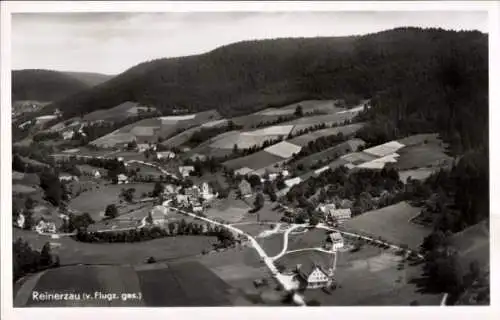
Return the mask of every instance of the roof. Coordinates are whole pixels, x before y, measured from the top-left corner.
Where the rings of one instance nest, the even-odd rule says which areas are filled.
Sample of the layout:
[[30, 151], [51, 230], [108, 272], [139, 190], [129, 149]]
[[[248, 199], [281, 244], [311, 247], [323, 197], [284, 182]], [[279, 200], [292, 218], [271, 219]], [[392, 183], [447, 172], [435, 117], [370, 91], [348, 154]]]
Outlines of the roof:
[[321, 262], [314, 259], [307, 259], [305, 262], [300, 265], [298, 272], [300, 276], [306, 279], [307, 279], [314, 270], [318, 268], [320, 271], [326, 274], [328, 273], [327, 268], [328, 270], [327, 266], [322, 263]]
[[152, 209], [151, 214], [153, 218], [153, 219], [158, 218], [163, 218], [168, 214], [168, 210], [166, 207], [158, 205], [159, 206], [156, 206]]
[[329, 211], [328, 213], [331, 215], [336, 217], [348, 215], [351, 216], [351, 209], [347, 208], [345, 209], [334, 209]]
[[379, 157], [383, 157], [393, 153], [400, 149], [404, 147], [404, 145], [397, 141], [391, 141], [374, 147], [363, 150], [363, 152], [372, 155]]
[[247, 167], [242, 167], [244, 168], [241, 168], [237, 170], [235, 170], [235, 174], [245, 175], [249, 173], [254, 171], [254, 170]]
[[187, 171], [194, 171], [194, 166], [180, 166], [179, 169], [180, 172]]
[[325, 166], [321, 168], [314, 171], [314, 172], [316, 175], [320, 174], [325, 171], [331, 168], [330, 167], [328, 164], [327, 166]]
[[294, 153], [295, 154], [299, 153], [301, 151], [302, 147], [296, 145], [288, 142], [287, 141], [283, 141], [281, 142], [266, 148], [263, 150], [265, 151], [272, 154], [286, 159], [292, 157]]
[[124, 174], [118, 174], [117, 178], [120, 180], [125, 180], [129, 178]]
[[343, 239], [342, 235], [338, 232], [331, 232], [333, 233], [329, 234], [329, 239], [333, 241], [334, 242], [338, 241], [342, 241]]
[[299, 177], [294, 177], [296, 178], [289, 179], [284, 181], [284, 182], [287, 187], [291, 187], [298, 184], [302, 182], [302, 179]]
[[[208, 268], [200, 263], [193, 261], [188, 262], [148, 264], [136, 266], [83, 265], [59, 267], [28, 276], [27, 281], [19, 282], [14, 291], [14, 307], [60, 307], [67, 306], [84, 307], [114, 306], [133, 307], [206, 306], [228, 306], [233, 305], [234, 293], [229, 285]], [[77, 301], [54, 299], [45, 301], [33, 299], [32, 295], [33, 291], [44, 292], [73, 292], [86, 293], [93, 296], [94, 292], [113, 293], [141, 293], [141, 299], [131, 299], [124, 301], [120, 299], [109, 301], [98, 299], [81, 300]]]
[[380, 169], [384, 168], [387, 163], [396, 163], [399, 156], [400, 155], [396, 153], [392, 153], [392, 154], [387, 155], [361, 164], [357, 166], [357, 168], [374, 169]]

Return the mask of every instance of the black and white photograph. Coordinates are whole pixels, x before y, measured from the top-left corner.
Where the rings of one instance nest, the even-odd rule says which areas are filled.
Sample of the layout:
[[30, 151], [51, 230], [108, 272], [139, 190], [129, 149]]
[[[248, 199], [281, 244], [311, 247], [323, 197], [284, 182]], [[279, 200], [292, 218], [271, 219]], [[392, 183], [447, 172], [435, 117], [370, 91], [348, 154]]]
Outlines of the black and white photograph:
[[2, 187], [8, 184], [7, 200], [2, 190], [2, 286], [8, 281], [10, 309], [78, 307], [128, 308], [133, 307], [329, 307], [396, 306], [419, 307], [490, 306], [490, 71], [490, 18], [488, 10], [366, 10], [316, 10], [304, 3], [301, 11], [277, 5], [271, 11], [257, 6], [232, 10], [203, 9], [143, 11], [93, 10], [10, 12], [9, 70], [2, 74], [2, 96], [8, 79], [8, 100], [2, 102], [2, 127], [2, 176]]

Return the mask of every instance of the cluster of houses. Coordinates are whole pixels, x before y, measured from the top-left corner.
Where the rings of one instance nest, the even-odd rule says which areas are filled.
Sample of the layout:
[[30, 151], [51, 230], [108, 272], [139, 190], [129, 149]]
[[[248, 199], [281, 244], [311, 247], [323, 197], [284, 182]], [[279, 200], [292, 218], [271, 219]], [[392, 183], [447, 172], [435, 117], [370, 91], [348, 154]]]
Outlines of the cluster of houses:
[[325, 223], [334, 225], [341, 224], [350, 219], [351, 219], [352, 213], [350, 208], [336, 208], [336, 204], [330, 203], [328, 204], [321, 204], [317, 206], [316, 210], [320, 212], [324, 215], [324, 219]]
[[166, 185], [163, 194], [164, 198], [168, 199], [171, 201], [175, 200], [178, 205], [182, 207], [191, 207], [194, 212], [202, 212], [204, 208], [203, 209], [203, 204], [208, 202], [212, 200], [217, 197], [217, 195], [210, 186], [207, 182], [203, 182], [200, 186], [194, 185], [191, 187], [184, 188], [179, 186], [175, 187], [172, 185]]

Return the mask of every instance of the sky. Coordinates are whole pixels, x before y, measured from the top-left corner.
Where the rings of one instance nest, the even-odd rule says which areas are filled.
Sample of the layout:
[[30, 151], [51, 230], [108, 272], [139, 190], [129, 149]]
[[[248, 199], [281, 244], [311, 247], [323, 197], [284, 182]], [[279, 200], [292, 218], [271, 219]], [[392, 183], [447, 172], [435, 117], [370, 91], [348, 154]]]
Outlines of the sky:
[[137, 64], [152, 59], [192, 55], [207, 52], [223, 45], [245, 40], [290, 37], [342, 36], [371, 33], [403, 26], [434, 27], [456, 30], [477, 30], [487, 33], [488, 17], [487, 12], [428, 12], [408, 11], [406, 12], [221, 12], [203, 13], [197, 12], [143, 13], [16, 13], [12, 14], [12, 69], [47, 69], [64, 71], [94, 72], [114, 75], [120, 73]]

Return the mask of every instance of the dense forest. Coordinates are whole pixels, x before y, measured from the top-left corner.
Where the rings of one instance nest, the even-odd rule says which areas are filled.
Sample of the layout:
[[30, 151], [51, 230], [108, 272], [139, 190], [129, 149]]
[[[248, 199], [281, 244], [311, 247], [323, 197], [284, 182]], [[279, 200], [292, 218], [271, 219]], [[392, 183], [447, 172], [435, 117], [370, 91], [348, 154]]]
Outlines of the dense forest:
[[12, 101], [25, 100], [48, 101], [56, 101], [62, 99], [78, 92], [92, 87], [88, 82], [84, 82], [73, 76], [62, 72], [47, 70], [38, 70], [26, 69], [26, 70], [12, 71]]
[[432, 101], [434, 107], [439, 100], [428, 94], [443, 95], [440, 89], [444, 84], [456, 104], [465, 99], [469, 102], [476, 101], [463, 92], [466, 87], [465, 83], [444, 83], [454, 73], [476, 81], [475, 86], [482, 86], [487, 79], [488, 44], [487, 35], [477, 32], [459, 32], [436, 29], [399, 28], [392, 30], [361, 36], [326, 38], [306, 38], [247, 41], [221, 47], [205, 54], [186, 57], [153, 60], [140, 64], [104, 83], [93, 88], [66, 98], [52, 105], [48, 110], [58, 107], [69, 117], [96, 110], [110, 108], [125, 101], [134, 101], [168, 111], [174, 108], [186, 108], [192, 111], [217, 109], [225, 116], [247, 113], [273, 105], [278, 105], [309, 98], [339, 98], [346, 97], [371, 98], [379, 95], [392, 96], [400, 87], [411, 86], [413, 94], [420, 93], [419, 106], [428, 111]]

